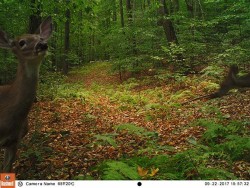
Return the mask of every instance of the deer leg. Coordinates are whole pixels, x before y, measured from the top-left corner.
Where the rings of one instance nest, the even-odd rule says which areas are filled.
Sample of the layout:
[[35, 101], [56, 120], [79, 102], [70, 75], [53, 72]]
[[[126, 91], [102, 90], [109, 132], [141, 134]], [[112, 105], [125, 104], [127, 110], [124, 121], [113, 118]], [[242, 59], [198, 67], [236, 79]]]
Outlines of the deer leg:
[[[11, 172], [12, 168], [12, 164], [13, 164], [16, 158], [16, 155], [18, 146], [18, 142], [12, 142], [11, 145], [5, 148], [4, 157], [4, 161], [2, 165], [0, 165], [0, 171], [3, 170], [3, 172]], [[28, 130], [28, 119], [26, 118], [22, 124], [22, 128], [20, 133], [20, 137], [18, 138], [22, 138], [27, 134]]]
[[20, 138], [23, 138], [28, 132], [28, 128], [29, 130], [28, 125], [28, 120], [26, 117], [24, 121], [22, 124], [22, 128], [20, 136]]
[[3, 172], [11, 172], [12, 170], [12, 165], [15, 160], [16, 156], [17, 148], [17, 143], [16, 143], [12, 144], [12, 145], [5, 148], [4, 158], [3, 167]]

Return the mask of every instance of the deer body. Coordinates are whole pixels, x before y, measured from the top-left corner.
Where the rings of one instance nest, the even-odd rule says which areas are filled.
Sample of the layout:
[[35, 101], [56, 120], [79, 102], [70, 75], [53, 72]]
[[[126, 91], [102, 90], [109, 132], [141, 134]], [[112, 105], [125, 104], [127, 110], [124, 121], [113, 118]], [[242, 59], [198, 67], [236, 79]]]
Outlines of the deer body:
[[19, 62], [17, 72], [16, 79], [12, 85], [2, 86], [0, 88], [0, 147], [4, 148], [5, 152], [2, 170], [4, 172], [10, 172], [12, 168], [12, 163], [14, 162], [17, 149], [17, 147], [22, 137], [24, 137], [28, 131], [28, 122], [27, 117], [32, 105], [36, 95], [36, 90], [38, 81], [40, 64], [44, 57], [48, 48], [47, 41], [50, 36], [52, 31], [52, 27], [51, 18], [49, 17], [39, 26], [40, 32], [39, 34], [34, 34], [24, 35], [12, 41], [7, 38], [4, 32], [0, 31], [0, 47], [5, 48], [9, 48], [16, 56]]
[[[35, 74], [29, 77], [25, 76], [27, 75], [25, 63], [20, 63], [18, 69], [17, 78], [14, 83], [10, 86], [0, 87], [0, 138], [0, 142], [2, 146], [8, 145], [13, 141], [10, 141], [14, 138], [16, 139], [22, 135], [18, 136], [18, 133], [22, 131], [19, 130], [23, 130], [23, 124], [20, 125], [20, 122], [25, 122], [29, 111], [31, 107], [35, 97], [36, 93], [36, 89], [38, 78]], [[33, 70], [34, 72], [38, 72], [39, 67], [36, 67], [37, 70]], [[5, 139], [5, 135], [10, 135], [8, 136]]]

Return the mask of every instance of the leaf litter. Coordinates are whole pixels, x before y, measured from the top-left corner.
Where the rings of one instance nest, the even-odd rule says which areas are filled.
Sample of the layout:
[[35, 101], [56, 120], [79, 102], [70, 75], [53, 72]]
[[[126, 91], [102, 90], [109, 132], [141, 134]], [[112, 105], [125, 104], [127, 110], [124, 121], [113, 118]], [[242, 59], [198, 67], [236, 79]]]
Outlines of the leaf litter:
[[[72, 179], [76, 176], [83, 174], [91, 175], [92, 171], [92, 167], [107, 159], [117, 159], [121, 157], [137, 156], [140, 149], [147, 148], [148, 140], [153, 139], [152, 137], [138, 134], [134, 134], [125, 129], [118, 130], [117, 126], [123, 124], [132, 124], [142, 128], [147, 131], [157, 133], [157, 138], [155, 144], [160, 147], [163, 146], [169, 146], [174, 147], [174, 150], [163, 150], [152, 153], [148, 153], [148, 155], [158, 155], [160, 152], [168, 154], [174, 153], [185, 150], [192, 147], [193, 143], [200, 138], [204, 131], [204, 127], [195, 126], [191, 126], [194, 121], [200, 118], [211, 118], [217, 114], [212, 112], [208, 114], [202, 112], [202, 108], [203, 102], [198, 101], [193, 104], [171, 108], [164, 111], [153, 109], [142, 109], [136, 106], [123, 109], [120, 103], [110, 99], [108, 95], [96, 91], [95, 96], [95, 101], [83, 101], [80, 99], [60, 99], [52, 101], [40, 101], [35, 103], [29, 116], [30, 128], [28, 135], [24, 139], [19, 154], [19, 158], [15, 165], [15, 170], [19, 179]], [[249, 91], [236, 96], [227, 96], [220, 100], [208, 101], [207, 103], [215, 106], [218, 105], [221, 111], [227, 118], [238, 119], [241, 117], [250, 117]], [[94, 74], [98, 70], [94, 70], [89, 76], [73, 75], [69, 77], [71, 83], [88, 78], [87, 87], [104, 77], [104, 82], [110, 82], [111, 78], [107, 78], [107, 74], [102, 73]], [[153, 168], [149, 170], [138, 166], [138, 172], [140, 176], [155, 176], [159, 170], [158, 168]], [[171, 90], [165, 88], [170, 86], [156, 84], [159, 90]], [[235, 163], [235, 169], [243, 170], [240, 167], [247, 164]], [[148, 90], [145, 85], [142, 90]], [[111, 82], [117, 84], [116, 80]]]

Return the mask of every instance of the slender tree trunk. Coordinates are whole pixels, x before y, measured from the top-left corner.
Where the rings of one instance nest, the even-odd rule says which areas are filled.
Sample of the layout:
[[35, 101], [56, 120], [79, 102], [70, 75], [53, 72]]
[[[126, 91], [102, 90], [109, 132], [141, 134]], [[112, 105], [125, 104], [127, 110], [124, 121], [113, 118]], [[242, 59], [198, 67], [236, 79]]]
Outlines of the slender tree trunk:
[[176, 13], [179, 11], [179, 0], [172, 0], [170, 4], [171, 8], [170, 6], [171, 14]]
[[119, 0], [120, 10], [121, 24], [121, 25], [123, 29], [125, 25], [124, 23], [124, 19], [123, 6], [123, 0]]
[[[119, 0], [120, 15], [121, 19], [121, 27], [124, 28], [125, 27], [124, 18], [123, 4], [123, 0]], [[121, 82], [122, 80], [122, 72], [123, 74], [122, 68], [120, 63], [119, 65], [119, 69], [118, 67], [119, 71], [119, 76]], [[125, 34], [124, 30], [123, 33]]]
[[191, 15], [192, 18], [195, 18], [196, 16], [200, 18], [204, 18], [204, 13], [202, 7], [201, 1], [199, 0], [193, 1], [195, 0], [185, 0], [185, 1], [187, 8], [187, 9]]
[[151, 1], [149, 0], [147, 0], [148, 7], [149, 6], [151, 5]]
[[185, 0], [185, 1], [187, 8], [188, 12], [190, 13], [192, 18], [196, 17], [195, 16], [194, 9], [194, 5], [193, 0]]
[[80, 25], [79, 23], [78, 33], [79, 31], [78, 36], [78, 54], [80, 61], [79, 63], [81, 64], [82, 63], [85, 61], [84, 56], [84, 51], [83, 38], [82, 40], [83, 36], [83, 30], [82, 32], [83, 25], [81, 21], [82, 21], [83, 17], [83, 12], [84, 11], [80, 10], [79, 15], [79, 21]]
[[132, 21], [132, 7], [131, 0], [126, 0], [126, 7], [127, 11], [128, 23], [131, 23]]
[[38, 28], [42, 21], [41, 16], [41, 5], [39, 0], [39, 3], [36, 3], [36, 0], [31, 0], [30, 5], [33, 11], [34, 10], [30, 16], [29, 17], [29, 30], [28, 32], [32, 34], [36, 32], [37, 28]]
[[95, 39], [95, 34], [94, 30], [92, 30], [91, 35], [89, 39], [89, 61], [94, 61], [95, 59], [95, 42], [96, 44]]
[[160, 17], [160, 19], [158, 21], [158, 25], [161, 25], [163, 27], [166, 38], [168, 43], [178, 43], [178, 42], [175, 30], [173, 26], [173, 25], [172, 21], [168, 18], [165, 17], [169, 16], [169, 13], [166, 4], [166, 0], [159, 0], [159, 1], [161, 4], [158, 10]]
[[113, 11], [112, 9], [113, 21], [116, 22], [117, 20], [117, 10], [116, 12], [117, 9], [116, 0], [113, 0]]
[[[66, 13], [65, 17], [66, 15], [65, 30], [65, 36], [64, 47], [65, 47], [64, 49], [65, 55], [63, 67], [63, 74], [67, 74], [69, 70], [69, 66], [68, 57], [69, 53], [70, 41], [70, 10], [68, 9], [67, 8]], [[69, 4], [69, 0], [67, 2], [67, 4]]]
[[[128, 26], [130, 31], [129, 36], [130, 44], [132, 45], [129, 45], [131, 49], [129, 49], [129, 51], [132, 50], [131, 52], [133, 56], [136, 56], [138, 54], [137, 49], [136, 41], [136, 37], [134, 33], [134, 23], [133, 23], [135, 15], [133, 13], [133, 9], [135, 6], [135, 1], [130, 0], [126, 0], [126, 6], [128, 22]], [[139, 66], [139, 62], [135, 60], [132, 64], [133, 70], [137, 70], [135, 69]], [[140, 72], [139, 71], [135, 71], [131, 73], [135, 74], [136, 72], [136, 74]], [[132, 2], [134, 3], [134, 7], [132, 6]]]
[[[128, 16], [128, 26], [130, 27], [131, 31], [133, 31], [133, 15], [132, 8], [132, 4], [131, 0], [126, 0], [127, 18]], [[135, 33], [131, 32], [131, 41], [133, 54], [135, 55], [137, 54], [136, 45], [136, 39], [134, 34]]]
[[[56, 51], [57, 47], [57, 40], [58, 38], [56, 36], [56, 35], [52, 37], [51, 47], [52, 55], [51, 57], [52, 63], [51, 69], [53, 69], [53, 71], [58, 70], [57, 59], [57, 49]], [[53, 31], [56, 32], [57, 32], [57, 23], [55, 23], [57, 22], [53, 23]]]

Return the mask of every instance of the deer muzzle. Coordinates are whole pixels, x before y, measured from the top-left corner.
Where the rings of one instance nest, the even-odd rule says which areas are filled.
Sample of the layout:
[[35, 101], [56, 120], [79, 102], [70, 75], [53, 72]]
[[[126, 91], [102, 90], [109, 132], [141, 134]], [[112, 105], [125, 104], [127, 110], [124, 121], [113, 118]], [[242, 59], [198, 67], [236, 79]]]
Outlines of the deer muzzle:
[[36, 52], [45, 51], [48, 49], [48, 46], [46, 42], [38, 42], [35, 48], [36, 50]]

